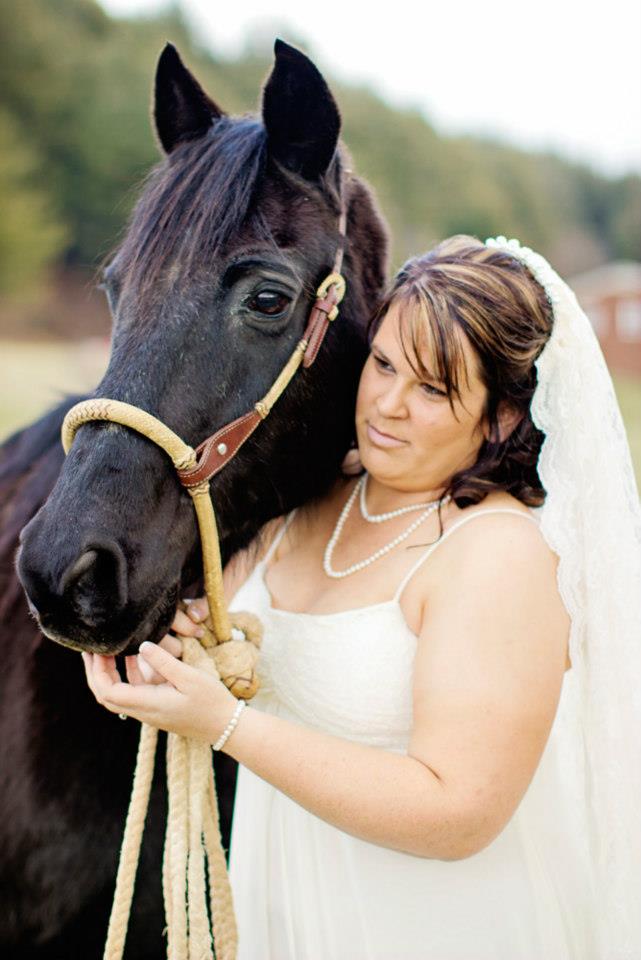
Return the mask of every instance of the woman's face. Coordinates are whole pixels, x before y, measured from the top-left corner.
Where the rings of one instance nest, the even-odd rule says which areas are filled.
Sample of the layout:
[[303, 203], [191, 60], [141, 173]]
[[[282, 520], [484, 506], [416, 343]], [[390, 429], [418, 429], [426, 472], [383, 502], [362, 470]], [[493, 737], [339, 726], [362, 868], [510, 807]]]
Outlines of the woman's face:
[[[460, 397], [453, 396], [454, 412], [442, 384], [436, 380], [424, 381], [415, 372], [405, 356], [400, 334], [402, 321], [397, 307], [393, 304], [383, 319], [373, 340], [370, 353], [361, 375], [356, 406], [356, 429], [361, 461], [368, 473], [382, 483], [407, 492], [441, 492], [455, 472], [474, 464], [485, 435], [484, 407], [487, 391], [480, 379], [476, 354], [466, 336], [458, 330], [467, 371], [459, 377]], [[435, 369], [430, 356], [420, 356], [427, 371]], [[411, 342], [407, 333], [404, 342]]]

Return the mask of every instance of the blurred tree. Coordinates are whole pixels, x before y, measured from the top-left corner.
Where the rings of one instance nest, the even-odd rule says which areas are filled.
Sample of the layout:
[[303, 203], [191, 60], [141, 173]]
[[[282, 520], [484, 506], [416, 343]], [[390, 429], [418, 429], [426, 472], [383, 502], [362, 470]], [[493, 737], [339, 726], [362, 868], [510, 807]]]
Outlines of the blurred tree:
[[[250, 34], [242, 54], [233, 61], [212, 56], [192, 33], [177, 3], [156, 15], [126, 19], [110, 17], [94, 0], [0, 0], [0, 98], [0, 134], [6, 144], [0, 166], [0, 200], [10, 212], [0, 231], [0, 285], [30, 284], [46, 261], [93, 266], [116, 241], [145, 172], [159, 156], [149, 121], [150, 89], [157, 57], [166, 40], [171, 38], [208, 91], [224, 110], [233, 113], [257, 109], [260, 85], [271, 65], [271, 41], [264, 23]], [[463, 231], [483, 238], [498, 233], [514, 235], [549, 256], [562, 272], [571, 273], [615, 257], [638, 257], [641, 244], [641, 177], [609, 179], [551, 153], [531, 154], [484, 138], [440, 136], [418, 110], [397, 110], [367, 89], [332, 82], [344, 119], [344, 138], [354, 156], [356, 169], [370, 180], [389, 219], [393, 237], [393, 267], [447, 235]], [[307, 46], [284, 29], [288, 41]]]
[[0, 220], [0, 294], [16, 295], [37, 285], [43, 267], [63, 252], [67, 237], [50, 196], [39, 181], [39, 158], [30, 144], [23, 139], [12, 117], [4, 110], [0, 108], [0, 141], [4, 145], [0, 155], [0, 205], [2, 209]]

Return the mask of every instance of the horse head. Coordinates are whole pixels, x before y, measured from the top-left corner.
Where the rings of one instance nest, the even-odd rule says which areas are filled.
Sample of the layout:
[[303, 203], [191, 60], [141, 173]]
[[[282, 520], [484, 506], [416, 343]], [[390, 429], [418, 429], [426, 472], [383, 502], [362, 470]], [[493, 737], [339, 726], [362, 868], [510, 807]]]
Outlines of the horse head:
[[[165, 157], [149, 176], [123, 238], [104, 271], [103, 281], [114, 322], [109, 366], [94, 395], [126, 401], [155, 415], [192, 446], [250, 409], [265, 394], [302, 335], [318, 284], [330, 272], [340, 238], [338, 224], [342, 203], [348, 213], [343, 271], [348, 287], [338, 320], [331, 325], [314, 366], [299, 372], [270, 415], [211, 484], [224, 557], [247, 545], [266, 521], [328, 490], [352, 436], [356, 386], [366, 351], [366, 321], [380, 298], [385, 277], [386, 233], [367, 186], [349, 170], [345, 149], [339, 144], [340, 116], [334, 99], [319, 71], [304, 54], [277, 40], [274, 67], [264, 87], [261, 116], [228, 117], [203, 90], [170, 44], [161, 54], [155, 80], [155, 129]], [[81, 426], [50, 498], [22, 532], [17, 569], [34, 614], [46, 636], [72, 648], [106, 653], [133, 652], [144, 639], [159, 640], [171, 622], [180, 591], [198, 575], [198, 538], [191, 500], [178, 481], [168, 458], [146, 438], [115, 424], [91, 423]]]

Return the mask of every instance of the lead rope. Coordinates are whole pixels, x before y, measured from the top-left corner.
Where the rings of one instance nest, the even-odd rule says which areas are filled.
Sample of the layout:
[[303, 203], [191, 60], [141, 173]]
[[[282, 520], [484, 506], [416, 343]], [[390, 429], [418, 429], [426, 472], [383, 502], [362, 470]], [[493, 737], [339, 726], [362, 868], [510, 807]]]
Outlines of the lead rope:
[[[170, 960], [214, 960], [213, 943], [217, 960], [236, 960], [237, 934], [231, 891], [220, 833], [216, 791], [209, 745], [168, 733], [167, 752], [168, 814], [163, 865], [163, 888]], [[204, 640], [183, 639], [183, 661], [222, 679], [235, 695], [248, 699], [259, 689], [255, 668], [260, 640], [259, 623], [247, 613], [229, 617], [225, 607], [219, 545], [208, 480], [189, 491], [194, 501], [201, 540], [205, 585], [210, 611]], [[131, 798], [125, 826], [103, 960], [122, 960], [153, 774], [158, 734], [155, 728], [142, 724]], [[106, 420], [132, 428], [157, 444], [170, 456], [176, 469], [187, 469], [196, 465], [196, 453], [155, 417], [126, 403], [98, 398], [78, 404], [67, 413], [61, 434], [66, 453], [79, 426], [89, 421]], [[232, 639], [232, 625], [244, 631], [247, 640]], [[207, 884], [211, 893], [207, 903]]]
[[[213, 766], [208, 745], [169, 733], [167, 740], [168, 811], [162, 877], [168, 942], [167, 957], [173, 960], [236, 960], [238, 937], [231, 890], [222, 843]], [[220, 548], [208, 479], [226, 463], [255, 428], [253, 421], [238, 433], [231, 453], [224, 442], [217, 445], [221, 463], [204, 469], [196, 452], [160, 421], [143, 410], [119, 401], [100, 398], [79, 403], [69, 410], [62, 425], [62, 444], [67, 454], [79, 427], [89, 421], [110, 421], [134, 429], [162, 448], [170, 457], [178, 474], [193, 500], [200, 534], [205, 588], [210, 612], [204, 639], [183, 638], [183, 661], [222, 680], [235, 696], [248, 700], [260, 687], [255, 669], [263, 630], [257, 618], [248, 613], [228, 613], [225, 602]], [[131, 798], [122, 841], [113, 902], [103, 956], [104, 960], [122, 960], [154, 769], [158, 729], [142, 724]], [[322, 304], [320, 316], [311, 324], [267, 394], [255, 406], [255, 422], [265, 418], [302, 363], [313, 363], [328, 322], [334, 319], [346, 286], [340, 272], [343, 253], [342, 244], [337, 253], [333, 271], [319, 287], [315, 308]], [[201, 446], [211, 445], [232, 431], [225, 427]], [[339, 232], [344, 236], [345, 212], [341, 213]], [[233, 638], [232, 627], [242, 632], [244, 640]], [[203, 451], [203, 461], [212, 456], [212, 449]], [[309, 345], [311, 359], [305, 356]]]

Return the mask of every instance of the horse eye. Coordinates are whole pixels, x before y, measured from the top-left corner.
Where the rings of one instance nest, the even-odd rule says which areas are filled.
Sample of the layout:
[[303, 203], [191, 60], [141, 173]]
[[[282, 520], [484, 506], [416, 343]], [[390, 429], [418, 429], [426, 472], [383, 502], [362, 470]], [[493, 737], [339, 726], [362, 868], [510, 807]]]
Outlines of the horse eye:
[[273, 290], [265, 290], [260, 292], [251, 298], [248, 303], [249, 309], [262, 315], [267, 316], [276, 316], [282, 313], [288, 306], [291, 298], [282, 292]]
[[111, 291], [116, 290], [119, 284], [113, 271], [109, 266], [100, 272], [98, 284], [96, 284], [97, 288], [108, 293]]

